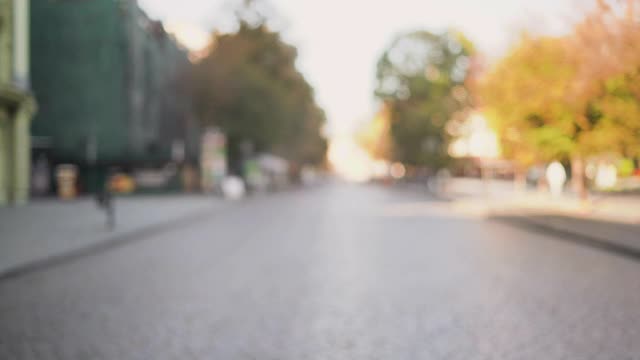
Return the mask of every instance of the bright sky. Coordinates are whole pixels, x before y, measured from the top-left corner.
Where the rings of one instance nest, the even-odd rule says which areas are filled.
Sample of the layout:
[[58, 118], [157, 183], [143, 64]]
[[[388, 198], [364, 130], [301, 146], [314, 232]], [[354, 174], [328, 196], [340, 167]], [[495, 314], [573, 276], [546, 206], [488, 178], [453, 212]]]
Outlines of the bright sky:
[[[298, 47], [300, 56], [298, 65], [315, 89], [318, 102], [326, 110], [329, 120], [329, 134], [334, 135], [347, 133], [364, 120], [368, 119], [376, 109], [372, 94], [375, 82], [375, 67], [378, 58], [397, 33], [420, 29], [436, 31], [452, 27], [462, 31], [490, 58], [494, 58], [505, 50], [519, 36], [520, 30], [526, 28], [535, 32], [558, 33], [566, 31], [568, 22], [584, 10], [584, 6], [595, 1], [581, 0], [354, 0], [270, 0], [280, 19], [274, 26], [283, 32], [285, 40]], [[172, 28], [180, 28], [194, 48], [202, 42], [203, 34], [213, 29], [228, 30], [233, 0], [138, 0], [151, 17], [163, 20]]]

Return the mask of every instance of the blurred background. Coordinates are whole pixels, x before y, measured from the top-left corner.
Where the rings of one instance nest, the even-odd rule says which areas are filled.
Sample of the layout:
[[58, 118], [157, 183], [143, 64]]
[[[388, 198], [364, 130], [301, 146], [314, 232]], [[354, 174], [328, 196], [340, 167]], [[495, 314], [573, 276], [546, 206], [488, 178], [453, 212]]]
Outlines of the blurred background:
[[322, 0], [0, 0], [0, 359], [637, 359], [640, 351], [640, 281], [640, 0]]
[[640, 125], [639, 91], [636, 84], [640, 59], [637, 51], [639, 6], [635, 1], [547, 1], [525, 4], [496, 0], [482, 6], [461, 1], [429, 5], [406, 1], [389, 4], [365, 4], [302, 4], [291, 1], [188, 1], [178, 4], [168, 1], [4, 1], [2, 5], [2, 120], [0, 150], [0, 204], [21, 204], [38, 197], [70, 198], [98, 192], [106, 186], [118, 193], [219, 192], [226, 176], [239, 177], [247, 190], [276, 189], [329, 170], [355, 181], [401, 180], [426, 184], [439, 173], [445, 177], [512, 180], [518, 189], [551, 190], [546, 171], [553, 162], [564, 192], [585, 199], [589, 191], [630, 192], [637, 190]]

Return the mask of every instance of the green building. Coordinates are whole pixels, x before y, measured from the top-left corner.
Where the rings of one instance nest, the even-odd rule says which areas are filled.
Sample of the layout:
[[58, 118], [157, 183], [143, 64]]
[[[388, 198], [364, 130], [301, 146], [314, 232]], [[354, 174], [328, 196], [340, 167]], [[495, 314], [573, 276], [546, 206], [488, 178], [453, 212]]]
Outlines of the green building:
[[29, 76], [29, 23], [29, 0], [0, 0], [0, 205], [13, 204], [20, 204], [26, 202], [29, 196], [30, 152], [30, 140], [29, 129], [32, 116], [35, 110], [35, 103], [30, 93]]
[[164, 29], [161, 23], [150, 19], [138, 6], [136, 0], [94, 0], [70, 1], [32, 0], [31, 19], [32, 84], [39, 106], [39, 111], [33, 121], [32, 134], [38, 143], [34, 151], [37, 158], [47, 157], [53, 170], [57, 164], [70, 163], [80, 168], [80, 190], [92, 191], [101, 182], [94, 180], [113, 166], [125, 171], [141, 168], [159, 168], [174, 160], [195, 161], [198, 153], [198, 131], [184, 82], [190, 66], [187, 53]]

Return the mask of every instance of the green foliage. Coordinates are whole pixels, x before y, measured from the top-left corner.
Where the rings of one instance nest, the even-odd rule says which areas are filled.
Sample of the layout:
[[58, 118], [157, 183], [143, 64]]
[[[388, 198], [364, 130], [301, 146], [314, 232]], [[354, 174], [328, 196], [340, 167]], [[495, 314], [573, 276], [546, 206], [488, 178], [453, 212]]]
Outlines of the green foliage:
[[635, 167], [634, 162], [632, 159], [624, 158], [626, 159], [621, 159], [617, 164], [618, 175], [621, 177], [627, 177], [632, 175], [634, 171]]
[[436, 168], [445, 165], [448, 161], [448, 139], [443, 127], [454, 113], [468, 105], [469, 100], [468, 93], [464, 85], [468, 72], [473, 48], [470, 42], [459, 33], [449, 32], [436, 34], [425, 31], [419, 31], [398, 36], [378, 61], [377, 70], [377, 87], [374, 95], [386, 104], [391, 118], [392, 159], [413, 165], [424, 165]]
[[538, 157], [544, 159], [565, 159], [567, 154], [569, 154], [573, 151], [574, 145], [572, 138], [558, 128], [550, 125], [543, 125], [543, 126], [532, 128], [530, 132], [526, 135], [529, 136], [528, 142], [534, 144], [535, 148], [538, 149]]
[[583, 134], [580, 138], [580, 144], [586, 152], [594, 154], [606, 152], [615, 152], [624, 156], [636, 157], [640, 156], [640, 94], [637, 90], [640, 79], [640, 73], [636, 71], [631, 73], [615, 76], [606, 80], [603, 86], [603, 91], [590, 102], [590, 107], [593, 114], [591, 118], [591, 131]]
[[327, 143], [320, 133], [326, 118], [324, 113], [315, 102], [313, 90], [295, 66], [297, 52], [295, 48], [283, 42], [277, 32], [270, 31], [262, 20], [250, 23], [240, 18], [237, 32], [229, 34], [215, 34], [209, 54], [195, 66], [193, 77], [195, 108], [204, 124], [220, 127], [227, 135], [231, 154], [237, 154], [242, 143], [250, 143], [254, 150], [275, 153], [297, 163], [319, 163], [323, 161]]

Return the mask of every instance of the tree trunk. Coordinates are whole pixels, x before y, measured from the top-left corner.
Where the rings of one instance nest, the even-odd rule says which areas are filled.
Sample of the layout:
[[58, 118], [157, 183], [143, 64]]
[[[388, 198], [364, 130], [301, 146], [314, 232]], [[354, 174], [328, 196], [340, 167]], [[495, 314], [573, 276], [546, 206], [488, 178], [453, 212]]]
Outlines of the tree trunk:
[[578, 195], [581, 200], [587, 200], [588, 194], [585, 182], [585, 169], [584, 160], [580, 157], [575, 157], [571, 159], [571, 167], [572, 171], [571, 178], [572, 188], [574, 192]]
[[543, 193], [547, 191], [548, 189], [546, 175], [546, 166], [542, 165], [536, 165], [537, 169], [539, 172], [539, 176], [537, 180], [537, 190], [539, 193]]

